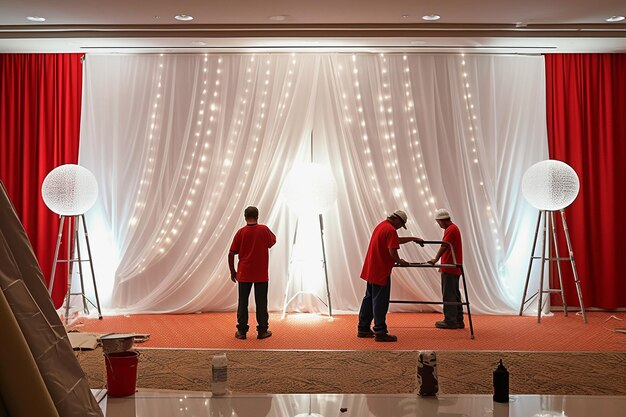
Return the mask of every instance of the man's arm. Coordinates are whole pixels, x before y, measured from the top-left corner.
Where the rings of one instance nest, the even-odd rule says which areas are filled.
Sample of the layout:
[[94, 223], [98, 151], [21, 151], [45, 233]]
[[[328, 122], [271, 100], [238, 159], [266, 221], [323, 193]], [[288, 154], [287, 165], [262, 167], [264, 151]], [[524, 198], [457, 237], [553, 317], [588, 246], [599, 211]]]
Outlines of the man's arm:
[[445, 243], [441, 245], [435, 257], [435, 258], [432, 259], [427, 262], [431, 264], [436, 264], [437, 262], [446, 251], [448, 248], [448, 244]]
[[234, 263], [234, 259], [236, 254], [233, 252], [229, 252], [228, 257], [228, 261], [230, 272], [230, 276], [232, 281], [236, 283], [237, 281], [236, 276], [237, 278], [237, 274]]
[[414, 242], [418, 244], [423, 247], [424, 246], [423, 241], [423, 239], [416, 237], [399, 237], [399, 241], [401, 245], [402, 244], [410, 242]]
[[276, 243], [277, 240], [275, 235], [268, 227], [269, 237], [269, 248], [273, 247]]
[[390, 254], [396, 263], [402, 266], [406, 266], [410, 264], [409, 263], [401, 258], [399, 256], [398, 252], [398, 248], [390, 248], [388, 249]]

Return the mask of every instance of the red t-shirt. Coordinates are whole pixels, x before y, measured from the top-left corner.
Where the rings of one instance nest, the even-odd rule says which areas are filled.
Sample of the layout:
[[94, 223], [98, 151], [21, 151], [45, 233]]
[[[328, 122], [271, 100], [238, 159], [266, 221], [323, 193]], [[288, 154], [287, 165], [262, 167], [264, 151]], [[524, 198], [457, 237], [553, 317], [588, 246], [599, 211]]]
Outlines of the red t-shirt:
[[[456, 260], [456, 264], [462, 264], [463, 262], [461, 234], [459, 228], [454, 224], [452, 224], [444, 230], [444, 234], [442, 240], [451, 244], [454, 250]], [[440, 260], [442, 264], [453, 264], [452, 251], [448, 248], [442, 255]], [[460, 268], [440, 268], [438, 272], [443, 272], [455, 275], [461, 275], [461, 272]]]
[[388, 220], [385, 220], [377, 225], [373, 232], [365, 259], [361, 274], [361, 278], [373, 284], [382, 286], [386, 285], [394, 265], [395, 261], [389, 252], [390, 247], [397, 249], [400, 247], [399, 238], [396, 229]]
[[276, 242], [276, 237], [266, 225], [259, 224], [247, 225], [238, 230], [234, 237], [231, 245], [230, 252], [237, 254], [239, 259], [237, 269], [237, 280], [243, 282], [267, 282], [269, 279], [268, 269], [269, 265], [269, 250]]

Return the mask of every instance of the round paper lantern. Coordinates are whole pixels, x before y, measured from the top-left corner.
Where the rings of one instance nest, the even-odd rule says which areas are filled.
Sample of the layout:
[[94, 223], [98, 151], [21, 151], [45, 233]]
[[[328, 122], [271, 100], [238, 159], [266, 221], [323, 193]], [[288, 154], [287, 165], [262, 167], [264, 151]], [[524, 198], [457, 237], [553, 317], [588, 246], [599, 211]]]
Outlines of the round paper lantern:
[[568, 206], [574, 201], [578, 194], [579, 190], [579, 180], [577, 175], [573, 168], [563, 162], [555, 160], [546, 160], [535, 164], [528, 169], [524, 175], [522, 181], [522, 193], [529, 203], [540, 210], [550, 210], [548, 211], [560, 210]]
[[333, 205], [337, 198], [337, 184], [331, 172], [327, 167], [314, 163], [308, 163], [294, 167], [287, 176], [282, 193], [283, 197], [290, 208], [298, 213], [321, 213]]
[[98, 195], [98, 187], [97, 182], [93, 174], [85, 168], [78, 165], [70, 164], [66, 164], [53, 169], [45, 178], [42, 185], [42, 195], [44, 202], [48, 208], [59, 215], [68, 216], [74, 216], [83, 214], [92, 207], [96, 200]]

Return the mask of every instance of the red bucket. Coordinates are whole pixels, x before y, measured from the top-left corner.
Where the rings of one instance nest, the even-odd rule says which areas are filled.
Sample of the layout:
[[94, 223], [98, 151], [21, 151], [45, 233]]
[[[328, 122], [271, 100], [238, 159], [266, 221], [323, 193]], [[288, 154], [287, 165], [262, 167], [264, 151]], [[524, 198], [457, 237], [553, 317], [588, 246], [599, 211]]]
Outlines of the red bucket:
[[132, 395], [136, 392], [137, 371], [138, 359], [139, 353], [134, 351], [127, 351], [125, 352], [118, 352], [105, 354], [105, 362], [107, 373], [107, 384], [108, 396], [113, 397], [120, 397]]

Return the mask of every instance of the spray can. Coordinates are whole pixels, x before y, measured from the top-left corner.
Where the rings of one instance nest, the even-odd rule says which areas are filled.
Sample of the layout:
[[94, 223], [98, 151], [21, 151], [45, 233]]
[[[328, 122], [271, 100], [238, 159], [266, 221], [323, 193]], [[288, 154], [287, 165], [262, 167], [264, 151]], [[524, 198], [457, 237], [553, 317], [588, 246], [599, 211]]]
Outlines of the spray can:
[[434, 351], [420, 351], [418, 356], [417, 371], [417, 377], [419, 388], [418, 392], [420, 396], [435, 396], [438, 392], [438, 385], [437, 372], [436, 355]]
[[212, 394], [217, 396], [226, 394], [227, 390], [227, 367], [228, 363], [226, 355], [223, 353], [214, 355], [212, 359], [212, 381], [211, 388]]
[[494, 392], [493, 397], [493, 401], [501, 403], [509, 403], [509, 371], [505, 368], [501, 359], [498, 366], [493, 372], [493, 386]]

